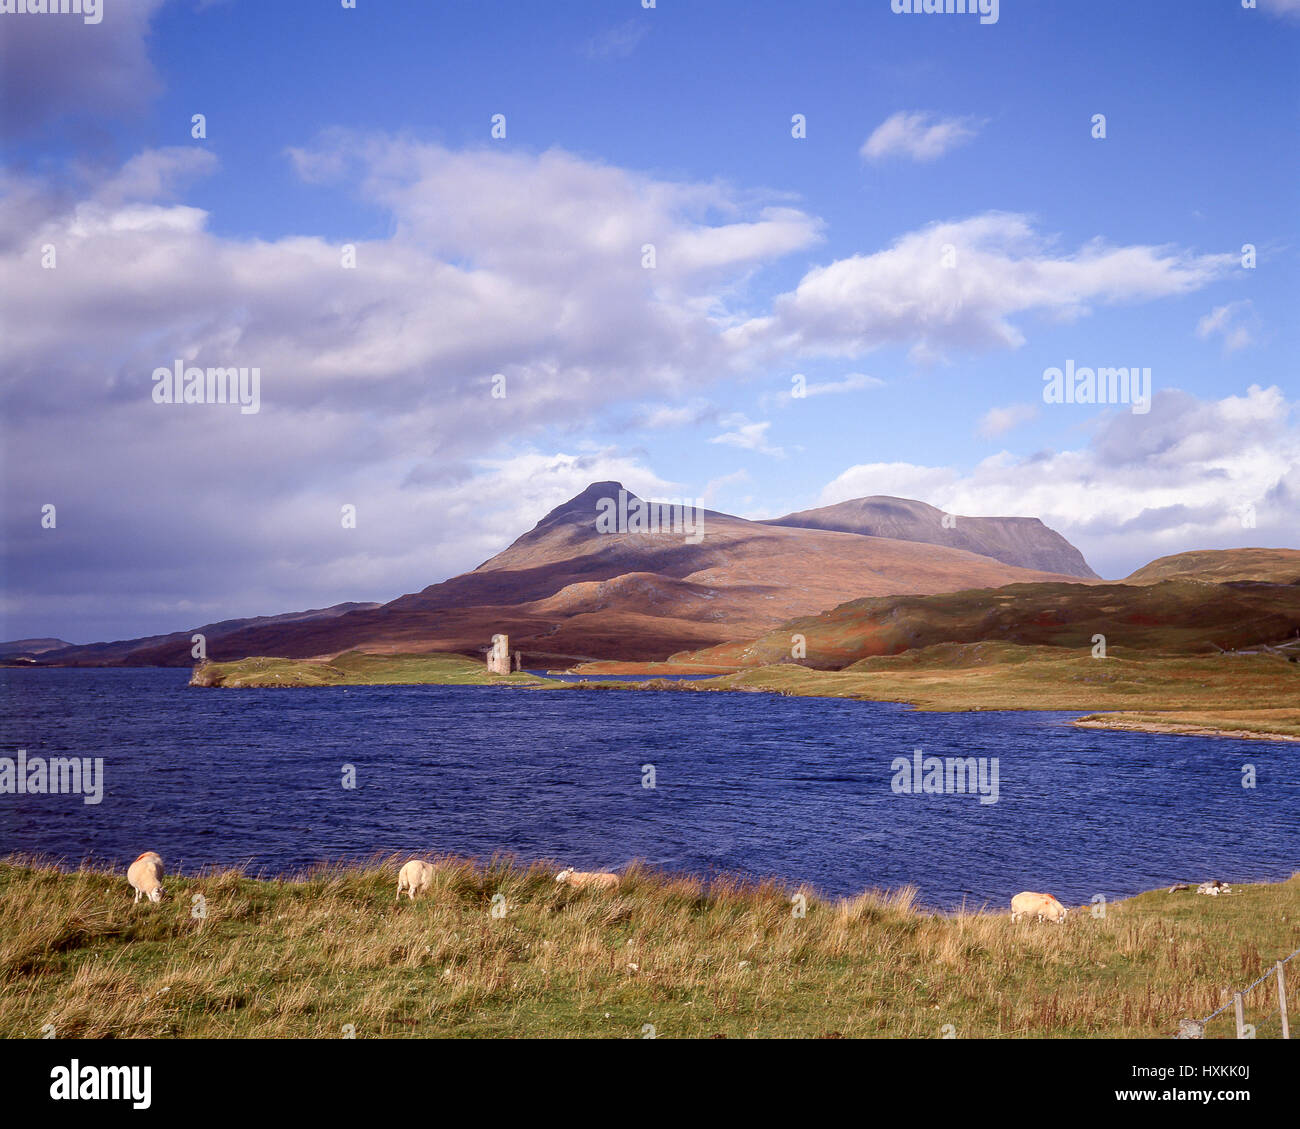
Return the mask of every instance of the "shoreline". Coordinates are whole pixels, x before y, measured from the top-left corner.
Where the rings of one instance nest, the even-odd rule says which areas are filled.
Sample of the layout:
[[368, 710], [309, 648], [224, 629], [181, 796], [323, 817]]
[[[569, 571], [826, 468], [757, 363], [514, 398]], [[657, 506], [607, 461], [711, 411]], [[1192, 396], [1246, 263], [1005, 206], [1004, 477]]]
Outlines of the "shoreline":
[[[1300, 738], [1300, 684], [1294, 665], [1266, 658], [1118, 655], [1099, 661], [1060, 648], [981, 644], [938, 646], [862, 661], [842, 670], [820, 670], [790, 662], [721, 672], [678, 662], [599, 664], [610, 680], [566, 681], [525, 673], [489, 674], [481, 661], [446, 653], [379, 655], [352, 651], [326, 659], [302, 660], [256, 657], [229, 662], [205, 662], [192, 669], [191, 687], [234, 689], [346, 688], [369, 685], [437, 685], [512, 688], [533, 691], [671, 691], [679, 693], [755, 693], [900, 704], [922, 712], [1042, 712], [1079, 714], [1070, 724], [1081, 729], [1296, 743]], [[586, 664], [568, 673], [571, 678], [597, 673]]]
[[[1071, 724], [1077, 728], [1170, 735], [1229, 738], [1247, 740], [1300, 743], [1300, 736], [1279, 730], [1228, 728], [1232, 724], [1239, 723], [1240, 719], [1225, 717], [1220, 725], [1210, 720], [1192, 722], [1188, 721], [1167, 720], [1121, 711], [1111, 715], [1095, 714], [1075, 719]], [[1176, 717], [1179, 711], [1169, 711]]]

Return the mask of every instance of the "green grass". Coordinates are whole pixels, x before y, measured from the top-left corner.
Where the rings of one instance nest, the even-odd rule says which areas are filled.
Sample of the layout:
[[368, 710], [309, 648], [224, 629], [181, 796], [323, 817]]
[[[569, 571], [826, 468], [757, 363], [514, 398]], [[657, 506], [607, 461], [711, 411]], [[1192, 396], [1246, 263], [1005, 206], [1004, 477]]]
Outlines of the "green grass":
[[1077, 718], [1075, 724], [1089, 727], [1200, 734], [1206, 733], [1300, 740], [1300, 708], [1248, 710], [1222, 709], [1211, 711], [1178, 710], [1161, 712], [1125, 711]]
[[314, 660], [256, 657], [230, 662], [207, 662], [196, 668], [191, 685], [236, 688], [263, 687], [308, 687], [362, 685], [502, 685], [543, 686], [556, 685], [553, 681], [522, 673], [502, 675], [488, 673], [483, 662], [452, 654], [407, 654], [385, 655], [351, 651], [327, 660]]
[[[807, 916], [793, 916], [790, 890], [775, 884], [741, 886], [631, 868], [617, 892], [583, 892], [555, 886], [550, 867], [437, 859], [433, 891], [416, 902], [393, 903], [398, 858], [368, 866], [320, 870], [296, 881], [256, 880], [231, 869], [168, 879], [164, 901], [134, 905], [123, 875], [86, 870], [70, 873], [20, 860], [0, 864], [0, 1036], [35, 1037], [51, 1024], [57, 1037], [339, 1037], [350, 1024], [358, 1036], [641, 1037], [647, 1023], [662, 1037], [937, 1036], [950, 1023], [959, 1037], [1170, 1036], [1181, 1018], [1208, 1016], [1231, 989], [1244, 987], [1277, 959], [1300, 947], [1300, 874], [1283, 884], [1247, 886], [1219, 899], [1157, 892], [1109, 905], [1104, 917], [1073, 913], [1063, 925], [1010, 921], [1003, 912], [934, 916], [914, 908], [911, 890], [832, 901], [807, 890]], [[1275, 998], [1247, 996], [1247, 1021], [1257, 1023], [1260, 1037], [1276, 1036]], [[1230, 1015], [1210, 1026], [1209, 1036], [1231, 1035]], [[196, 894], [203, 897], [207, 917], [192, 916]], [[497, 894], [504, 898], [505, 916], [490, 912]], [[1292, 973], [1292, 1012], [1300, 1012]]]
[[680, 684], [682, 689], [764, 691], [803, 696], [839, 697], [906, 702], [928, 711], [1013, 710], [1199, 711], [1204, 718], [1221, 717], [1228, 728], [1234, 711], [1253, 711], [1253, 724], [1285, 733], [1300, 722], [1300, 666], [1274, 656], [1153, 656], [1113, 651], [1104, 659], [1070, 649], [997, 643], [943, 644], [907, 651], [900, 655], [864, 659], [841, 671], [820, 671], [789, 663], [775, 664], [712, 679]]

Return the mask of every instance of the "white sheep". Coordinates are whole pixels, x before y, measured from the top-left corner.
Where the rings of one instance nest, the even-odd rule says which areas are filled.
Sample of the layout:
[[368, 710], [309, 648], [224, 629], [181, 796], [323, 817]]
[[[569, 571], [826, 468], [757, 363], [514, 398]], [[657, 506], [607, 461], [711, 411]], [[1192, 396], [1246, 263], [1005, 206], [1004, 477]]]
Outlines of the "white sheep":
[[139, 902], [142, 895], [147, 896], [150, 901], [156, 903], [160, 901], [164, 893], [162, 882], [164, 871], [163, 859], [155, 851], [145, 851], [129, 867], [127, 873], [128, 883], [136, 890], [133, 904]]
[[411, 859], [401, 867], [398, 878], [396, 900], [400, 902], [400, 895], [405, 890], [408, 894], [408, 898], [413, 901], [417, 895], [425, 892], [433, 885], [434, 869], [430, 863], [417, 859]]
[[617, 889], [620, 880], [618, 875], [608, 872], [578, 872], [571, 868], [566, 868], [556, 875], [555, 881], [559, 884], [578, 888]]
[[1048, 920], [1063, 923], [1066, 916], [1066, 911], [1062, 904], [1050, 894], [1031, 892], [1021, 892], [1011, 899], [1011, 917], [1014, 922], [1026, 915], [1034, 917], [1039, 921]]

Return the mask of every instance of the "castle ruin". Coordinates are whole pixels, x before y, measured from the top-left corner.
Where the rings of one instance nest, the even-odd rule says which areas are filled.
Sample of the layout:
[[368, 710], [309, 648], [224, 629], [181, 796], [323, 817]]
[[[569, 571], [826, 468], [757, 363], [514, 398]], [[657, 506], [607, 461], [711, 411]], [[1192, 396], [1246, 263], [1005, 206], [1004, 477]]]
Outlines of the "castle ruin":
[[495, 634], [492, 638], [492, 646], [487, 658], [487, 668], [489, 673], [502, 674], [511, 674], [511, 659], [508, 636], [504, 634]]

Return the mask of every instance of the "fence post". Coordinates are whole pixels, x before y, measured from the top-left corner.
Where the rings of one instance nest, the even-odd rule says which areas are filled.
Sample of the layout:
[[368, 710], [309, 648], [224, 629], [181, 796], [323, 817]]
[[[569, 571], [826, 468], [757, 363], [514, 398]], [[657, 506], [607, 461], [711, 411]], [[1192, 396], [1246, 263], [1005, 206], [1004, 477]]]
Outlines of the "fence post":
[[1279, 960], [1276, 965], [1277, 988], [1281, 1021], [1281, 1037], [1289, 1040], [1289, 1024], [1285, 981], [1284, 962]]
[[1243, 997], [1241, 992], [1235, 992], [1233, 997], [1236, 1025], [1236, 1037], [1240, 1039], [1244, 1038], [1244, 1028]]

